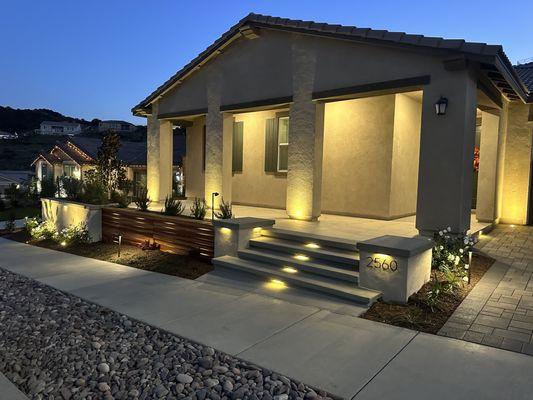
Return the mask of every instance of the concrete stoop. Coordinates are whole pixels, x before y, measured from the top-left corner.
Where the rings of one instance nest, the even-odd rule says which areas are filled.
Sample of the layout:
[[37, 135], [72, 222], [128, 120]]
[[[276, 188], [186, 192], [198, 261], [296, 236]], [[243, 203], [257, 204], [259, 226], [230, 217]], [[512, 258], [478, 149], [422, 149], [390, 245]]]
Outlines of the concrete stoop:
[[261, 236], [249, 240], [247, 248], [239, 251], [237, 257], [225, 255], [212, 260], [215, 267], [230, 268], [249, 273], [267, 280], [273, 280], [277, 283], [305, 288], [365, 305], [369, 305], [381, 297], [380, 292], [362, 288], [358, 286], [359, 266], [359, 256], [355, 243], [340, 239], [277, 229], [263, 229]]

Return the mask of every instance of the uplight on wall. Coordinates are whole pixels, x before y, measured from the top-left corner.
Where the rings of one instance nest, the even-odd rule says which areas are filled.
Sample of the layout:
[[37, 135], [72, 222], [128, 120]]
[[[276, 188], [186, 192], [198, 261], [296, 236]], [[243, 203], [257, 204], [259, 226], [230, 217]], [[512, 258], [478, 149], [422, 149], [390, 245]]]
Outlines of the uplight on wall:
[[435, 103], [435, 107], [436, 115], [445, 115], [446, 113], [448, 103], [448, 99], [444, 97], [441, 96], [437, 102]]

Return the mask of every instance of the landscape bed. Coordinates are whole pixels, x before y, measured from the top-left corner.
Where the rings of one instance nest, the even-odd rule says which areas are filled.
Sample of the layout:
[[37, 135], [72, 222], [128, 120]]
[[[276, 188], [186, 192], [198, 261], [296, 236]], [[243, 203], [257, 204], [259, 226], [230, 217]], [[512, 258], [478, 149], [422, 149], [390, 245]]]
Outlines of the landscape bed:
[[440, 293], [439, 302], [432, 309], [427, 302], [428, 293], [431, 288], [431, 283], [427, 283], [416, 293], [411, 296], [408, 303], [404, 305], [387, 303], [380, 301], [373, 304], [365, 313], [361, 315], [361, 318], [420, 331], [433, 334], [437, 334], [440, 329], [450, 317], [457, 308], [494, 262], [495, 260], [479, 254], [474, 254], [472, 260], [470, 284], [464, 283], [453, 294], [447, 293]]
[[194, 256], [164, 252], [159, 250], [142, 250], [140, 247], [132, 245], [122, 245], [120, 257], [118, 255], [118, 248], [117, 244], [99, 242], [91, 243], [72, 244], [65, 246], [51, 240], [32, 240], [25, 230], [19, 230], [16, 232], [4, 235], [5, 238], [46, 248], [65, 252], [77, 255], [115, 263], [141, 269], [180, 277], [190, 279], [195, 279], [213, 270], [212, 265], [203, 259]]

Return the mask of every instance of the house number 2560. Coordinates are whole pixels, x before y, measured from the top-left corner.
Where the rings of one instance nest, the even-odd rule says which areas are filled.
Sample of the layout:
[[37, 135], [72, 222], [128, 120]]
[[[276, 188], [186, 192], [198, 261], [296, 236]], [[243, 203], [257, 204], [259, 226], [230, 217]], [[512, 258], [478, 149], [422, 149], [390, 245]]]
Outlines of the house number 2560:
[[372, 268], [381, 269], [385, 271], [390, 271], [394, 272], [396, 271], [398, 267], [398, 263], [396, 260], [376, 257], [372, 257], [368, 256], [370, 257], [366, 257], [367, 266], [368, 268]]

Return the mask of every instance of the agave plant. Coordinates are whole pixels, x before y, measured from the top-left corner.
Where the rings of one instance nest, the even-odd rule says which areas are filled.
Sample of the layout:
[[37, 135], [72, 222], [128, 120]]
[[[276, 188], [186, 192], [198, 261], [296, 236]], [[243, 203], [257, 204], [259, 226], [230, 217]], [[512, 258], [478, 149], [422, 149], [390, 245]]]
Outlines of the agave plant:
[[220, 207], [220, 212], [214, 212], [216, 218], [221, 219], [231, 219], [233, 216], [232, 211], [232, 207], [231, 202], [226, 203], [222, 197]]
[[151, 202], [151, 200], [148, 196], [148, 192], [147, 188], [143, 187], [139, 191], [137, 198], [135, 199], [135, 203], [137, 207], [140, 211], [147, 211], [148, 207]]
[[204, 199], [195, 198], [195, 199], [190, 209], [192, 217], [199, 220], [203, 220], [205, 217], [207, 209], [206, 208], [206, 204]]
[[183, 213], [184, 209], [183, 203], [179, 200], [177, 200], [171, 197], [167, 196], [165, 200], [164, 208], [162, 211], [163, 214], [168, 215], [180, 215]]

